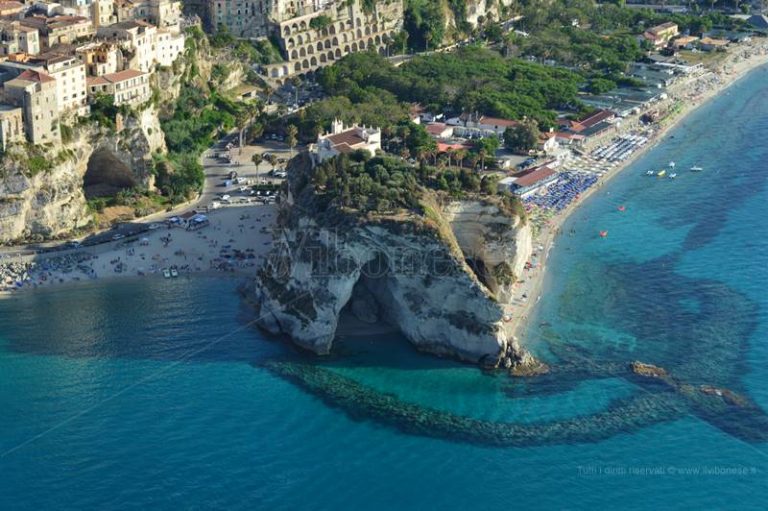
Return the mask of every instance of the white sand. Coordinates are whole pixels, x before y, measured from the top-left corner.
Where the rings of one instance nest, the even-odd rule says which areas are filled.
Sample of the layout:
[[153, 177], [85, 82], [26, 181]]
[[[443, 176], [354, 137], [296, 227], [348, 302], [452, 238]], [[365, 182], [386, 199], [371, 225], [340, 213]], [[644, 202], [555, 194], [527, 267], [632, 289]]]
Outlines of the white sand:
[[[96, 279], [128, 277], [163, 278], [162, 272], [163, 268], [177, 267], [180, 276], [197, 272], [214, 272], [254, 274], [271, 246], [272, 230], [277, 209], [275, 205], [259, 205], [227, 207], [215, 210], [208, 214], [211, 224], [196, 231], [188, 231], [184, 227], [162, 228], [149, 231], [131, 240], [126, 239], [97, 246], [43, 256], [29, 257], [14, 260], [35, 263], [22, 287], [4, 293], [14, 294], [25, 290]], [[62, 254], [91, 258], [80, 263], [80, 268], [75, 264], [62, 265], [60, 261]], [[60, 269], [47, 270], [43, 267], [57, 262]], [[64, 266], [69, 266], [70, 271], [65, 271]]]

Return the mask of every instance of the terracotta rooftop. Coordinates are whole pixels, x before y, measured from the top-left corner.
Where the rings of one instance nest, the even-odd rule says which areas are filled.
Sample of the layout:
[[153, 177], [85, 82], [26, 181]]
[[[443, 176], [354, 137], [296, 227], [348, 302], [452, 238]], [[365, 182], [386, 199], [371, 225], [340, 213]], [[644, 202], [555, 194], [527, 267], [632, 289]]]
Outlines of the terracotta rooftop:
[[609, 110], [601, 109], [581, 119], [577, 122], [572, 125], [572, 128], [576, 131], [580, 131], [584, 129], [589, 128], [601, 122], [615, 117], [615, 113]]
[[45, 83], [51, 82], [55, 82], [55, 79], [48, 74], [44, 72], [30, 69], [27, 69], [18, 76], [18, 79], [34, 82]]
[[433, 123], [425, 126], [426, 131], [433, 136], [439, 136], [442, 132], [446, 130], [447, 125], [443, 123]]
[[520, 124], [516, 121], [486, 116], [482, 116], [479, 120], [479, 124], [507, 127], [512, 127]]
[[648, 33], [649, 32], [655, 35], [662, 31], [674, 28], [678, 28], [676, 24], [672, 22], [666, 22], [648, 29]]
[[140, 20], [127, 20], [110, 25], [105, 28], [114, 29], [123, 29], [125, 30], [135, 28], [140, 28], [155, 27], [151, 24]]
[[[341, 133], [329, 136], [327, 138], [334, 146], [340, 146], [344, 144], [348, 145], [351, 148], [366, 141], [361, 137], [360, 137], [355, 129], [351, 129]], [[339, 147], [335, 148], [340, 149]]]
[[557, 173], [548, 167], [543, 166], [537, 168], [526, 170], [513, 175], [516, 179], [514, 184], [519, 187], [523, 188], [528, 187], [553, 175]]
[[107, 74], [97, 77], [87, 78], [87, 82], [89, 86], [94, 85], [103, 85], [111, 83], [115, 83], [138, 77], [146, 74], [137, 70], [129, 69], [113, 73]]
[[2, 1], [0, 4], [0, 11], [4, 11], [15, 10], [20, 11], [25, 7], [22, 3], [14, 1]]
[[82, 16], [75, 16], [61, 15], [49, 17], [38, 15], [34, 15], [20, 20], [22, 24], [31, 27], [44, 31], [84, 23], [90, 23], [90, 19]]

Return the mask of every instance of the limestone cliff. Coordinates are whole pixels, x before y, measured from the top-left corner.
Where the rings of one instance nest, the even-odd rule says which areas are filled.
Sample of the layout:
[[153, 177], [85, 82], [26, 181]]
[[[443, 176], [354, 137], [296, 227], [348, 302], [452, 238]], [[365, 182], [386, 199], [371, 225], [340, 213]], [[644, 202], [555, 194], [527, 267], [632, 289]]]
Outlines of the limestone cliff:
[[[190, 34], [187, 45], [188, 51], [169, 68], [159, 68], [152, 78], [155, 100], [133, 108], [128, 116], [118, 115], [114, 128], [100, 127], [92, 122], [79, 122], [61, 130], [68, 133], [61, 145], [31, 146], [26, 144], [10, 146], [0, 158], [0, 243], [30, 240], [40, 240], [63, 236], [78, 228], [86, 226], [92, 219], [87, 207], [84, 188], [89, 185], [86, 174], [90, 176], [89, 167], [97, 169], [104, 181], [118, 180], [122, 185], [152, 190], [154, 183], [152, 168], [152, 155], [166, 152], [165, 138], [159, 118], [171, 113], [181, 92], [182, 83], [193, 83], [205, 91], [211, 85], [213, 64], [222, 60], [210, 47], [204, 34]], [[236, 62], [230, 65], [232, 72], [214, 84], [222, 91], [238, 84], [245, 74], [243, 65]]]
[[523, 367], [534, 366], [535, 360], [506, 334], [501, 301], [509, 295], [496, 278], [488, 280], [484, 272], [474, 272], [468, 263], [467, 253], [478, 263], [492, 271], [499, 266], [519, 267], [530, 255], [530, 227], [490, 199], [477, 198], [440, 204], [440, 198], [428, 194], [424, 212], [382, 216], [316, 210], [313, 200], [313, 188], [308, 182], [309, 165], [306, 158], [294, 159], [275, 234], [275, 245], [250, 292], [259, 313], [259, 324], [271, 333], [288, 335], [295, 343], [318, 354], [327, 354], [331, 350], [340, 315], [345, 308], [367, 322], [382, 318], [396, 326], [419, 350], [485, 364]]
[[440, 4], [445, 20], [445, 33], [444, 44], [449, 44], [455, 40], [465, 38], [467, 30], [477, 28], [489, 20], [498, 21], [511, 17], [514, 12], [514, 5], [512, 0], [466, 0], [462, 1], [444, 0], [435, 0]]
[[103, 158], [126, 169], [133, 185], [147, 187], [152, 187], [151, 156], [155, 151], [165, 151], [165, 142], [155, 109], [151, 107], [119, 121], [117, 130], [99, 128], [93, 124], [73, 127], [71, 139], [59, 146], [11, 146], [0, 161], [0, 242], [28, 239], [45, 239], [58, 236], [88, 224], [91, 218], [87, 210], [83, 186], [88, 164], [92, 157]]

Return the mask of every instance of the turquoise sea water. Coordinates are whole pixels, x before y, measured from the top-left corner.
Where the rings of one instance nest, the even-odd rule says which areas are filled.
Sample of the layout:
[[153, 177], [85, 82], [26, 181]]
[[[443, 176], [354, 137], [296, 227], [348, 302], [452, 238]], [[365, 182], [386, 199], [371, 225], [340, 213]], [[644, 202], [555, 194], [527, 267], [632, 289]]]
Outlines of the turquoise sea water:
[[[526, 342], [558, 369], [549, 377], [524, 382], [485, 375], [471, 367], [416, 354], [397, 335], [343, 336], [336, 355], [320, 364], [322, 371], [362, 384], [367, 394], [456, 417], [476, 419], [470, 427], [487, 423], [520, 425], [515, 447], [490, 445], [454, 421], [442, 434], [429, 436], [404, 420], [381, 420], [367, 403], [345, 401], [339, 392], [301, 386], [264, 366], [272, 360], [316, 367], [316, 362], [247, 326], [252, 317], [235, 292], [235, 282], [205, 278], [173, 281], [137, 280], [31, 293], [0, 302], [0, 509], [596, 509], [764, 509], [768, 490], [768, 448], [763, 411], [768, 409], [768, 189], [768, 103], [767, 72], [761, 69], [729, 90], [728, 94], [693, 114], [663, 143], [600, 190], [569, 221], [551, 256], [549, 279]], [[750, 414], [725, 407], [714, 414], [709, 406], [628, 377], [624, 369], [633, 359], [666, 367], [682, 384], [723, 386], [751, 400]], [[645, 171], [665, 165], [676, 160], [679, 176], [675, 181], [645, 176]], [[536, 425], [553, 424], [555, 435], [545, 442]], [[622, 428], [629, 416], [643, 418], [642, 426]], [[687, 171], [694, 163], [706, 168], [701, 174]], [[627, 405], [639, 396], [651, 406]], [[566, 428], [572, 418], [586, 419]]]

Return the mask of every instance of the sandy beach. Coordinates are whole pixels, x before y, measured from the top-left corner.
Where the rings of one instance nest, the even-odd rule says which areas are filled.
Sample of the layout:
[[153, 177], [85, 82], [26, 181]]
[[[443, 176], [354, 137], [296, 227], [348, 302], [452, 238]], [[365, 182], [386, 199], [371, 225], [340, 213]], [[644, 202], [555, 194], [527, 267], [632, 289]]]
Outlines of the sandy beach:
[[138, 236], [100, 245], [36, 256], [19, 256], [7, 255], [0, 259], [0, 294], [8, 296], [29, 290], [87, 281], [128, 277], [163, 278], [163, 269], [175, 268], [179, 276], [205, 272], [214, 272], [230, 274], [253, 274], [271, 246], [271, 229], [276, 215], [276, 206], [259, 204], [221, 208], [208, 213], [210, 224], [197, 230], [189, 230], [182, 226], [169, 226], [160, 222], [157, 227]]
[[[525, 333], [531, 313], [541, 297], [543, 283], [546, 272], [548, 258], [565, 220], [604, 184], [660, 142], [669, 131], [696, 109], [715, 97], [748, 73], [761, 65], [768, 63], [768, 44], [763, 42], [757, 43], [752, 42], [733, 49], [723, 63], [716, 69], [706, 71], [699, 75], [682, 80], [672, 85], [668, 90], [667, 104], [678, 104], [679, 108], [652, 129], [649, 142], [633, 153], [628, 159], [613, 167], [599, 177], [598, 182], [581, 194], [579, 198], [542, 225], [540, 230], [533, 240], [534, 254], [537, 264], [529, 269], [522, 275], [514, 296], [505, 310], [507, 321], [505, 325], [508, 338], [519, 338]], [[626, 124], [615, 136], [631, 133], [637, 129], [638, 119]], [[594, 165], [601, 165], [605, 167], [605, 163], [590, 161]]]

